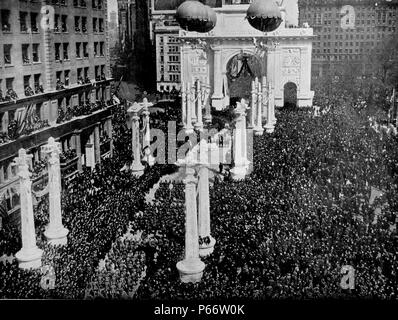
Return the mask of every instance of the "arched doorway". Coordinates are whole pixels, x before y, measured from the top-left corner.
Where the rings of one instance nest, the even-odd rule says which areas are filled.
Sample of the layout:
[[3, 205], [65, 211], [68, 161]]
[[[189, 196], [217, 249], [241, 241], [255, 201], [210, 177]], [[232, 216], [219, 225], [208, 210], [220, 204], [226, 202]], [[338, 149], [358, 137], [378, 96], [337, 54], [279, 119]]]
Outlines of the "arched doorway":
[[226, 88], [226, 93], [230, 98], [230, 105], [235, 105], [236, 101], [240, 101], [241, 98], [246, 98], [244, 99], [250, 100], [251, 96], [251, 84], [253, 80], [257, 77], [261, 80], [261, 65], [257, 57], [251, 54], [242, 52], [231, 58], [227, 64], [227, 73], [226, 71], [227, 79], [227, 84], [224, 84], [224, 89]]
[[287, 108], [292, 109], [297, 107], [297, 86], [295, 83], [291, 82], [287, 82], [284, 86], [284, 107]]

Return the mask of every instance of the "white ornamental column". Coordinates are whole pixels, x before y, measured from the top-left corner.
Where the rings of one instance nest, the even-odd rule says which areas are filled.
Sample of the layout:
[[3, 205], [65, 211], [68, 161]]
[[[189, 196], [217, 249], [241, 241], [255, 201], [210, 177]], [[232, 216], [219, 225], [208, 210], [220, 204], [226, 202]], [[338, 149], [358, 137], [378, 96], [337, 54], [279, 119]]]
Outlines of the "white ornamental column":
[[49, 206], [49, 223], [44, 233], [49, 243], [53, 245], [67, 245], [67, 236], [69, 232], [62, 224], [61, 195], [61, 174], [59, 154], [61, 153], [60, 143], [55, 142], [54, 138], [50, 137], [47, 145], [42, 146], [41, 151], [45, 155], [48, 160], [48, 170]]
[[194, 80], [191, 87], [189, 88], [190, 92], [191, 104], [190, 103], [191, 109], [191, 119], [193, 124], [195, 124], [197, 121], [197, 105], [196, 101], [198, 97], [197, 95], [196, 88], [196, 81]]
[[258, 83], [257, 90], [257, 109], [256, 124], [253, 130], [254, 134], [258, 136], [264, 135], [263, 134], [264, 130], [262, 124], [262, 105], [263, 101], [262, 92], [262, 87], [261, 83]]
[[267, 106], [268, 96], [267, 89], [268, 85], [267, 82], [267, 78], [264, 76], [262, 79], [262, 114], [263, 118], [266, 118], [267, 114]]
[[277, 121], [275, 114], [275, 88], [270, 85], [269, 88], [269, 96], [271, 97], [270, 99], [271, 111], [272, 123], [274, 127]]
[[32, 155], [27, 155], [25, 149], [20, 149], [18, 155], [14, 160], [13, 165], [17, 166], [17, 174], [19, 178], [20, 196], [21, 233], [22, 243], [22, 248], [17, 252], [15, 256], [18, 260], [19, 266], [22, 269], [40, 268], [41, 264], [42, 250], [37, 247], [36, 240], [35, 230], [31, 187], [32, 183], [30, 177], [31, 175], [28, 164], [31, 161]]
[[202, 93], [201, 84], [200, 80], [197, 80], [196, 83], [196, 104], [195, 102], [196, 108], [197, 120], [194, 126], [196, 130], [201, 131], [203, 130], [202, 113]]
[[233, 135], [233, 151], [234, 167], [231, 171], [233, 180], [243, 180], [248, 172], [250, 162], [249, 162], [247, 158], [247, 152], [246, 129], [246, 110], [247, 106], [242, 98], [242, 101], [237, 103], [237, 107], [235, 111], [238, 116], [236, 122], [235, 129]]
[[184, 180], [185, 186], [185, 211], [186, 215], [185, 228], [185, 256], [184, 260], [178, 262], [176, 265], [180, 275], [180, 280], [185, 283], [190, 282], [199, 282], [202, 277], [205, 264], [199, 259], [198, 223], [196, 194], [197, 196], [196, 187], [197, 180], [194, 175], [195, 171], [191, 163], [186, 163], [186, 176]]
[[140, 117], [138, 116], [138, 112], [140, 109], [139, 104], [135, 103], [127, 110], [129, 111], [127, 112], [131, 114], [132, 140], [132, 144], [133, 162], [131, 166], [131, 169], [134, 175], [139, 176], [141, 176], [144, 172], [144, 167], [141, 162], [140, 142], [139, 131], [139, 121]]
[[199, 176], [199, 180], [198, 184], [199, 190], [198, 200], [199, 206], [199, 216], [198, 220], [199, 230], [199, 253], [202, 258], [209, 255], [213, 252], [216, 241], [211, 235], [210, 220], [210, 210], [209, 189], [208, 148], [209, 147], [207, 142], [204, 138], [200, 143], [200, 157]]
[[191, 83], [187, 82], [186, 94], [187, 118], [185, 128], [185, 130], [187, 134], [193, 133], [192, 118], [192, 110], [191, 93], [191, 89], [190, 84]]
[[205, 86], [203, 100], [203, 104], [205, 107], [205, 113], [204, 120], [206, 124], [211, 124], [212, 120], [210, 102], [209, 100], [210, 96], [210, 84], [206, 82]]
[[256, 111], [257, 101], [257, 96], [256, 92], [255, 81], [252, 81], [251, 101], [250, 122], [248, 127], [252, 130], [255, 126]]
[[273, 96], [271, 86], [271, 84], [269, 84], [268, 99], [267, 118], [267, 122], [265, 126], [266, 132], [269, 133], [273, 133], [274, 131], [273, 112], [273, 104], [272, 99], [273, 101]]
[[186, 91], [185, 84], [183, 81], [181, 84], [181, 97], [182, 115], [182, 124], [185, 129], [187, 123], [186, 116], [186, 109], [187, 105], [186, 100]]
[[149, 106], [153, 105], [152, 103], [148, 103], [148, 102], [147, 98], [144, 98], [143, 101], [143, 113], [142, 111], [144, 122], [144, 127], [145, 125], [144, 131], [143, 144], [143, 148], [145, 151], [145, 158], [149, 166], [153, 166], [155, 162], [155, 158], [152, 156], [150, 146], [151, 141], [150, 132], [150, 115]]
[[214, 52], [214, 72], [213, 77], [214, 81], [213, 90], [214, 90], [212, 98], [212, 106], [216, 108], [217, 110], [221, 110], [223, 107], [223, 102], [224, 96], [222, 92], [223, 81], [222, 72], [222, 64], [221, 47], [214, 47], [216, 48], [212, 48]]

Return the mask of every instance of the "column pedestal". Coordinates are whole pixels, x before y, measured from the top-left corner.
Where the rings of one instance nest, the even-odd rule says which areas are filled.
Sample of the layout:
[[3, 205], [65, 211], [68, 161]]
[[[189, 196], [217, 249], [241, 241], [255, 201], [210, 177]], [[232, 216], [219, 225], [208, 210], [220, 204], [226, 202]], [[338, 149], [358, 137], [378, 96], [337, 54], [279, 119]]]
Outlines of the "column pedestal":
[[195, 259], [196, 258], [189, 258], [191, 259], [186, 259], [177, 263], [176, 266], [179, 272], [181, 282], [186, 283], [191, 283], [200, 282], [203, 275], [203, 271], [205, 267], [205, 265], [199, 258]]

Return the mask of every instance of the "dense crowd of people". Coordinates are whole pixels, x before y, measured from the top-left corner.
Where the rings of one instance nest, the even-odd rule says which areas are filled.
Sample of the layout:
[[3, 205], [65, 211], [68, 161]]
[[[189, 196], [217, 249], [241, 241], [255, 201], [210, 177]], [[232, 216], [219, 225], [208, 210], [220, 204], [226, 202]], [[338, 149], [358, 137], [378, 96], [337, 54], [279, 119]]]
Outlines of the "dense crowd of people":
[[[67, 247], [54, 247], [46, 245], [46, 240], [43, 233], [45, 227], [48, 223], [48, 197], [46, 197], [35, 206], [35, 223], [38, 246], [44, 249], [43, 265], [50, 265], [54, 267], [56, 278], [56, 285], [54, 290], [45, 290], [40, 287], [41, 275], [40, 270], [32, 271], [19, 270], [17, 261], [0, 263], [0, 298], [84, 298], [87, 285], [95, 271], [99, 261], [109, 252], [113, 242], [126, 232], [128, 221], [134, 221], [135, 213], [143, 210], [146, 192], [158, 181], [161, 176], [174, 171], [176, 167], [156, 165], [145, 170], [144, 175], [139, 178], [133, 176], [128, 172], [121, 172], [120, 154], [125, 154], [124, 145], [119, 144], [116, 137], [115, 157], [104, 160], [93, 170], [86, 168], [72, 180], [64, 183], [62, 192], [63, 224], [69, 230]], [[18, 227], [9, 227], [0, 230], [0, 257], [4, 254], [15, 254], [21, 247]], [[121, 108], [116, 111], [114, 120], [115, 136], [119, 137], [118, 130], [122, 128], [127, 131], [124, 115], [125, 111]]]
[[[250, 177], [243, 182], [226, 182], [217, 180], [211, 190], [211, 203], [212, 233], [217, 241], [214, 253], [205, 260], [206, 266], [202, 281], [198, 284], [181, 284], [174, 264], [181, 259], [184, 251], [184, 220], [183, 193], [175, 188], [169, 189], [164, 185], [160, 199], [142, 216], [146, 218], [144, 225], [147, 234], [157, 234], [157, 267], [154, 273], [147, 272], [147, 277], [140, 287], [138, 294], [140, 298], [156, 297], [160, 299], [245, 297], [250, 298], [365, 298], [396, 299], [398, 295], [397, 287], [398, 255], [396, 229], [397, 193], [397, 138], [381, 136], [355, 118], [340, 109], [322, 117], [315, 118], [306, 112], [278, 112], [278, 124], [274, 135], [255, 138], [254, 170]], [[355, 290], [343, 290], [340, 285], [342, 277], [341, 268], [345, 265], [351, 265], [355, 271]], [[372, 186], [381, 189], [385, 195], [371, 206], [369, 200]], [[382, 204], [382, 213], [376, 217], [375, 209]]]
[[[67, 247], [50, 247], [45, 244], [43, 230], [48, 221], [47, 201], [40, 203], [35, 210], [36, 226], [39, 231], [38, 245], [45, 250], [44, 263], [54, 266], [57, 286], [52, 290], [40, 289], [40, 271], [27, 272], [18, 269], [17, 262], [0, 264], [0, 297], [111, 298], [163, 299], [264, 298], [282, 299], [361, 298], [398, 299], [397, 197], [398, 187], [398, 136], [374, 131], [368, 120], [371, 108], [384, 99], [381, 94], [375, 101], [343, 89], [336, 95], [333, 86], [318, 90], [315, 101], [324, 115], [318, 116], [305, 109], [278, 111], [275, 132], [254, 138], [253, 172], [243, 182], [216, 179], [210, 189], [211, 233], [217, 242], [213, 254], [204, 259], [206, 266], [201, 282], [194, 284], [181, 283], [175, 264], [184, 258], [185, 229], [184, 183], [161, 182], [152, 203], [145, 203], [145, 194], [162, 176], [176, 171], [173, 165], [157, 165], [147, 169], [142, 178], [134, 178], [119, 169], [131, 160], [131, 130], [126, 127], [126, 108], [120, 108], [114, 115], [114, 157], [104, 161], [92, 171], [87, 169], [65, 185], [63, 192], [63, 224], [70, 230]], [[343, 267], [349, 265], [355, 270], [355, 287], [347, 290], [341, 286]], [[169, 113], [165, 112], [151, 118], [151, 127], [166, 129]], [[130, 222], [133, 233], [142, 231], [142, 240], [120, 239]], [[19, 248], [18, 242], [0, 233], [0, 248]], [[232, 120], [233, 114], [228, 110], [215, 116], [215, 124]], [[373, 202], [369, 199], [376, 188], [382, 195]], [[98, 262], [105, 257], [105, 269], [98, 269]], [[171, 119], [179, 120], [178, 108]]]

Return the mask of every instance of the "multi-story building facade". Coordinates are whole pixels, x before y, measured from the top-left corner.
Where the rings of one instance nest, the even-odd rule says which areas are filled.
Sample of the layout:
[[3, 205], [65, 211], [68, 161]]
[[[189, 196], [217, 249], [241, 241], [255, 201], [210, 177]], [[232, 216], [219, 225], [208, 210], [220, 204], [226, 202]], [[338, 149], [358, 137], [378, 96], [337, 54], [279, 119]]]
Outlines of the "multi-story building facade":
[[18, 211], [18, 193], [16, 173], [12, 163], [20, 148], [24, 148], [33, 155], [32, 171], [35, 163], [41, 161], [40, 147], [47, 142], [48, 137], [53, 137], [60, 142], [67, 161], [61, 165], [65, 174], [69, 175], [81, 170], [81, 166], [101, 162], [101, 157], [112, 152], [112, 104], [110, 88], [111, 82], [107, 28], [107, 0], [1, 0], [0, 6], [0, 88], [2, 92], [0, 98], [0, 196], [7, 198], [7, 206], [10, 213]]
[[[165, 90], [170, 91], [174, 89], [180, 90], [181, 73], [180, 70], [181, 57], [178, 39], [179, 26], [175, 18], [176, 9], [185, 0], [175, 0], [169, 1], [155, 0], [151, 0], [151, 19], [150, 23], [151, 39], [156, 52], [156, 74], [157, 90], [161, 91]], [[212, 7], [221, 7], [225, 0], [206, 0], [201, 2], [203, 2]]]
[[122, 45], [125, 45], [128, 41], [132, 46], [134, 45], [133, 41], [136, 30], [136, 0], [118, 0], [118, 10], [119, 32], [119, 40]]
[[378, 49], [378, 45], [388, 37], [397, 32], [398, 10], [398, 0], [349, 0], [345, 1], [337, 0], [299, 0], [299, 18], [300, 24], [307, 23], [314, 29], [314, 34], [318, 36], [313, 43], [313, 75], [320, 75], [325, 71], [331, 68], [339, 72], [339, 67], [349, 64], [363, 67], [363, 71], [366, 71], [366, 67], [365, 62], [374, 49]]
[[117, 19], [117, 12], [115, 11], [111, 11], [109, 15], [109, 21], [108, 26], [109, 26], [108, 30], [109, 36], [109, 46], [110, 48], [114, 48], [116, 45], [119, 39], [119, 35]]

